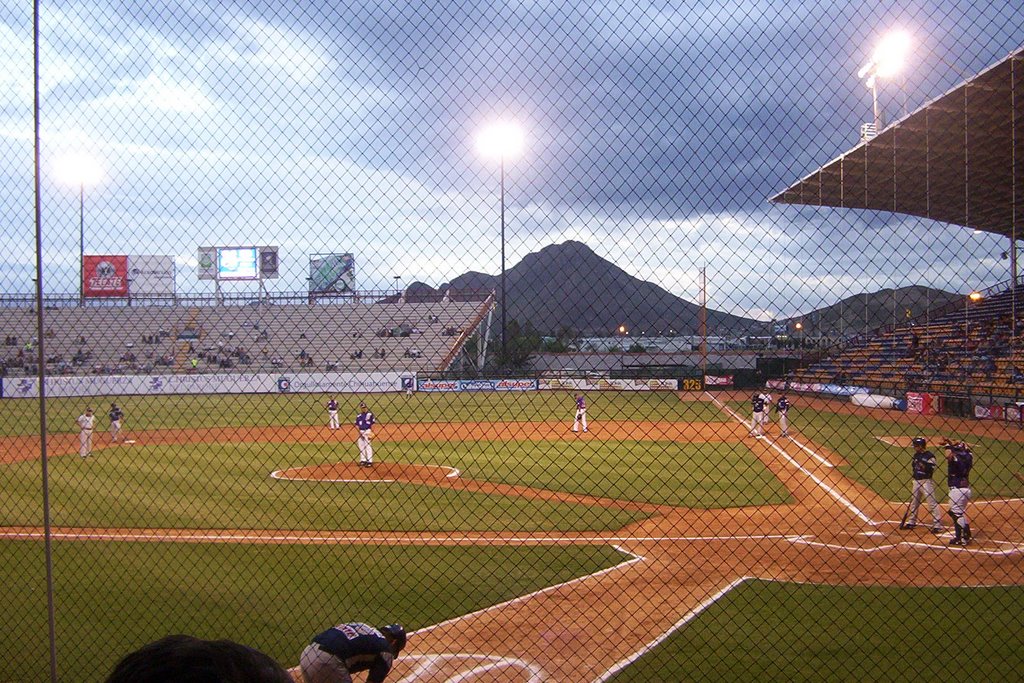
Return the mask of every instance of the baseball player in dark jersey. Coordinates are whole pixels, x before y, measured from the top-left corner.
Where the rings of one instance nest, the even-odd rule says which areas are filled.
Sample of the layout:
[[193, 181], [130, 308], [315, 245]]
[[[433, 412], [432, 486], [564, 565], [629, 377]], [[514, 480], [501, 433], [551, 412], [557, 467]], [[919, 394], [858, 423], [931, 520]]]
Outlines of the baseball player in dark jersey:
[[926, 449], [926, 440], [922, 437], [917, 437], [912, 440], [914, 451], [911, 461], [912, 476], [913, 478], [912, 491], [906, 523], [901, 525], [901, 529], [914, 529], [916, 526], [918, 510], [923, 497], [927, 503], [928, 507], [933, 519], [931, 530], [935, 533], [941, 533], [943, 529], [941, 521], [941, 514], [935, 497], [933, 475], [936, 465], [936, 457], [932, 452]]
[[763, 436], [765, 403], [764, 396], [759, 393], [754, 393], [751, 400], [752, 406], [752, 425], [750, 435], [757, 437]]
[[790, 407], [790, 403], [785, 395], [781, 395], [776, 404], [776, 412], [778, 413], [779, 421], [780, 436], [784, 437], [788, 437], [789, 420], [788, 415], [788, 411]]
[[108, 415], [110, 422], [110, 434], [112, 443], [117, 443], [120, 432], [124, 414], [120, 407], [116, 403], [112, 403]]
[[359, 432], [359, 436], [357, 440], [359, 451], [359, 466], [370, 467], [373, 465], [373, 448], [372, 444], [373, 432], [373, 427], [376, 421], [373, 413], [369, 411], [365, 403], [360, 403], [360, 411], [355, 420], [355, 424]]
[[351, 673], [367, 671], [366, 683], [383, 683], [392, 666], [395, 659], [405, 646], [407, 637], [402, 625], [392, 624], [378, 629], [364, 623], [353, 622], [340, 624], [314, 636], [310, 645], [305, 648], [300, 658], [300, 668], [306, 683], [352, 683]]
[[962, 441], [954, 443], [947, 440], [944, 445], [946, 453], [949, 496], [949, 505], [948, 514], [953, 520], [955, 532], [954, 539], [950, 541], [950, 546], [966, 546], [972, 541], [972, 535], [967, 514], [967, 506], [970, 500], [971, 492], [969, 481], [969, 475], [973, 465], [973, 454], [968, 446]]

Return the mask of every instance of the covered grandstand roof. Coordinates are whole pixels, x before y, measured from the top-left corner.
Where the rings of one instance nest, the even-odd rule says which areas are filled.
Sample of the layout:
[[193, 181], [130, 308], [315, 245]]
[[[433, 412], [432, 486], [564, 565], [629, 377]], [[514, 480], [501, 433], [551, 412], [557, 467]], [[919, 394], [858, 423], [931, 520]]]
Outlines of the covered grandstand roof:
[[875, 138], [860, 144], [770, 199], [780, 203], [883, 210], [919, 216], [998, 234], [1019, 236], [1024, 223], [1024, 48], [1018, 49], [1000, 62], [880, 131]]

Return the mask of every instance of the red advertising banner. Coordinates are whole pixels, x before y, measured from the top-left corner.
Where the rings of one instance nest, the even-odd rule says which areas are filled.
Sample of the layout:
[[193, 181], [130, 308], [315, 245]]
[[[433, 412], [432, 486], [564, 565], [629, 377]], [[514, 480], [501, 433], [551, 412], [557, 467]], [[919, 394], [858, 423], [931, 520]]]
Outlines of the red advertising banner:
[[87, 255], [83, 257], [82, 270], [82, 296], [89, 298], [112, 297], [128, 297], [128, 257], [124, 255]]
[[907, 405], [906, 412], [910, 413], [926, 415], [935, 415], [939, 413], [938, 397], [934, 395], [926, 393], [908, 392], [906, 396]]

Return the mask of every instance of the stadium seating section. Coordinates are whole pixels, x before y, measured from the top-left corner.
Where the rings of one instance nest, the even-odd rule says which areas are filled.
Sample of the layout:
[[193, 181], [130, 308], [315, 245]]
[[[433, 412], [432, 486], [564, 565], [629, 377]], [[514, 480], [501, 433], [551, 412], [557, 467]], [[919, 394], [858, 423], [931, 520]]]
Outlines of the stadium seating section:
[[868, 387], [882, 393], [917, 391], [944, 393], [970, 392], [1014, 396], [1024, 391], [1024, 345], [1020, 342], [1024, 328], [1024, 286], [1015, 291], [1008, 289], [976, 302], [966, 302], [925, 323], [918, 320], [875, 335], [855, 339], [835, 354], [794, 373], [790, 381], [806, 383], [833, 383]]
[[[445, 298], [432, 301], [310, 305], [164, 306], [57, 307], [45, 310], [44, 345], [48, 372], [55, 374], [157, 374], [174, 372], [275, 371], [405, 371], [432, 372], [445, 370], [489, 311], [493, 299], [464, 301]], [[34, 374], [37, 370], [37, 315], [29, 308], [0, 308], [0, 360], [7, 375]]]

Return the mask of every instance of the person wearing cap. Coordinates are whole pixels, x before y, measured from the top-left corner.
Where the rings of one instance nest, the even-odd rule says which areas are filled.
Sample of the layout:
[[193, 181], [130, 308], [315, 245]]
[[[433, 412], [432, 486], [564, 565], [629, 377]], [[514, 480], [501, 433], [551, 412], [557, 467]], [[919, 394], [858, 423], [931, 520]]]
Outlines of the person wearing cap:
[[80, 430], [79, 436], [80, 446], [80, 457], [85, 458], [91, 455], [92, 445], [92, 438], [95, 420], [92, 408], [87, 408], [84, 414], [80, 415], [76, 420]]
[[973, 539], [967, 512], [967, 507], [972, 495], [969, 480], [970, 472], [973, 466], [973, 454], [969, 446], [964, 441], [952, 442], [947, 439], [944, 443], [948, 472], [949, 503], [948, 514], [953, 521], [955, 533], [949, 545], [954, 546], [968, 546]]
[[916, 527], [918, 510], [923, 497], [926, 501], [933, 520], [931, 531], [937, 534], [943, 531], [939, 507], [935, 497], [933, 475], [937, 463], [936, 456], [926, 448], [926, 440], [922, 437], [917, 437], [912, 440], [914, 451], [911, 462], [912, 475], [913, 479], [912, 492], [905, 524], [901, 525], [900, 529], [912, 529]]
[[110, 410], [108, 414], [110, 421], [110, 434], [112, 443], [117, 443], [121, 431], [122, 421], [124, 417], [123, 410], [115, 403], [111, 403]]
[[357, 443], [359, 451], [359, 465], [362, 467], [372, 467], [373, 463], [373, 448], [372, 444], [373, 432], [373, 427], [376, 421], [373, 413], [369, 411], [365, 403], [359, 403], [359, 412], [356, 418], [355, 424], [359, 432]]
[[377, 628], [361, 622], [341, 623], [316, 635], [302, 653], [300, 659], [300, 669], [306, 683], [352, 683], [351, 673], [367, 671], [366, 683], [383, 683], [398, 655], [405, 646], [407, 638], [404, 628], [398, 624], [391, 624]]

